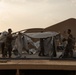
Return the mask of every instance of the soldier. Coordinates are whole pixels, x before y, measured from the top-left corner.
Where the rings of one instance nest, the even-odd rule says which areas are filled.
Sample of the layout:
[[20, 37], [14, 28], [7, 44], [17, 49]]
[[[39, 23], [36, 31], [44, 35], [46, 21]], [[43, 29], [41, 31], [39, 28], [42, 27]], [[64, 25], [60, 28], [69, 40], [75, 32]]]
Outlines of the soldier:
[[67, 40], [67, 45], [64, 53], [64, 57], [70, 57], [68, 56], [73, 57], [73, 35], [71, 33], [71, 29], [68, 29], [68, 33], [67, 31], [68, 35], [68, 36], [66, 40]]
[[44, 39], [42, 38], [40, 38], [40, 49], [39, 56], [45, 56], [44, 53]]
[[[8, 29], [8, 33], [6, 38], [5, 47], [5, 48], [9, 55], [9, 58], [11, 58], [11, 57], [12, 53], [11, 55], [12, 47], [12, 42], [13, 38], [11, 32], [12, 34], [12, 30], [10, 29]], [[6, 55], [7, 57], [7, 52]]]

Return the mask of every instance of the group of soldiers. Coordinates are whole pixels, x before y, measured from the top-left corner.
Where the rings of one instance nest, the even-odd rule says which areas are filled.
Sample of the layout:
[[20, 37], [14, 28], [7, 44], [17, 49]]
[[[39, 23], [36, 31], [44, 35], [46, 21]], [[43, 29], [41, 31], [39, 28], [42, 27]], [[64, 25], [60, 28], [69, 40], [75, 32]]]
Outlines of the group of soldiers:
[[[61, 56], [60, 54], [60, 57], [65, 58], [69, 57], [73, 57], [73, 51], [75, 43], [75, 40], [72, 34], [71, 33], [71, 29], [69, 29], [68, 28], [67, 33], [68, 34], [64, 33], [63, 38], [62, 41], [63, 44], [64, 42], [64, 51], [63, 51]], [[7, 57], [7, 53], [10, 59], [12, 55], [12, 42], [14, 38], [12, 36], [12, 29], [9, 28], [8, 30], [8, 34], [7, 34], [5, 39], [2, 43], [1, 45], [2, 51], [2, 57], [5, 58]], [[39, 56], [46, 56], [44, 52], [44, 43], [42, 38], [40, 38], [40, 49]], [[64, 35], [66, 35], [68, 36], [64, 36]], [[67, 42], [67, 43], [66, 44], [66, 42]]]

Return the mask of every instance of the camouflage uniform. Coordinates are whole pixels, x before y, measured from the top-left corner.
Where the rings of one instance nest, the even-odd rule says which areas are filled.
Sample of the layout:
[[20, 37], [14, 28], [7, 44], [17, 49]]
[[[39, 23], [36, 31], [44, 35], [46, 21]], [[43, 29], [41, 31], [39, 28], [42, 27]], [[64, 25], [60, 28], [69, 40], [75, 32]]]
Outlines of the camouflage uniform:
[[44, 39], [42, 38], [40, 38], [40, 49], [39, 56], [45, 56], [44, 53]]
[[72, 34], [69, 34], [67, 41], [68, 43], [65, 50], [64, 57], [70, 57], [68, 56], [73, 57], [73, 38]]
[[9, 59], [11, 57], [12, 45], [12, 34], [9, 34], [9, 32], [6, 38], [5, 48], [6, 50], [6, 57], [7, 55], [7, 51], [9, 55]]

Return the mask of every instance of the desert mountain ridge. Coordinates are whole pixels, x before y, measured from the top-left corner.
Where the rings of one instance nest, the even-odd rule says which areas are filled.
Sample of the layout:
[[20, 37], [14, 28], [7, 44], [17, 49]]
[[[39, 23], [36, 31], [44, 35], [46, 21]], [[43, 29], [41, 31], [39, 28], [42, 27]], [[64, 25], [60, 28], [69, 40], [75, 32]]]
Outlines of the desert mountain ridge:
[[71, 29], [72, 31], [73, 36], [76, 38], [76, 19], [75, 18], [72, 18], [68, 19], [58, 23], [51, 26], [45, 28], [44, 31], [52, 31], [61, 32], [62, 33], [68, 29]]

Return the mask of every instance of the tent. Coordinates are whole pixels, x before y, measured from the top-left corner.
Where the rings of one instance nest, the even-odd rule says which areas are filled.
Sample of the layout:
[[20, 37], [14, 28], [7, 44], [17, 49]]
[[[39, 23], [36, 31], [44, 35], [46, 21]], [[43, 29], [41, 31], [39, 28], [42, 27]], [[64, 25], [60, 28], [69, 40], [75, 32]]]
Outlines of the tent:
[[[43, 38], [44, 40], [44, 46], [45, 54], [51, 56], [55, 57], [54, 56], [56, 57], [56, 50], [55, 46], [56, 48], [55, 43], [55, 37], [60, 34], [56, 32], [39, 32], [37, 33], [24, 33], [24, 35], [30, 38], [38, 39]], [[37, 41], [37, 43], [38, 43], [38, 42]], [[39, 44], [40, 44], [40, 43], [39, 42]]]

